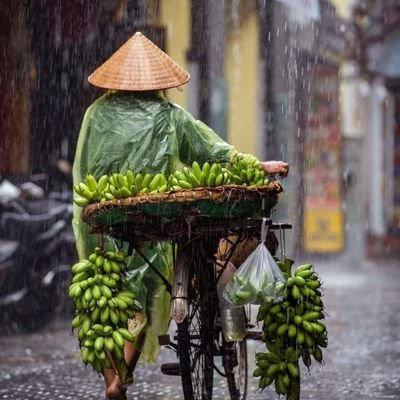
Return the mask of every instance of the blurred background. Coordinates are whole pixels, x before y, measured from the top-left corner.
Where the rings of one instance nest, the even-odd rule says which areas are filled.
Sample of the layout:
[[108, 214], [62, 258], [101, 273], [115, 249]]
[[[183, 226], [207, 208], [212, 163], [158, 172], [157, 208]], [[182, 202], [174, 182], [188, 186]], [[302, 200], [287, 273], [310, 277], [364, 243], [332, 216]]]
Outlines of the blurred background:
[[363, 259], [365, 255], [400, 255], [400, 121], [397, 117], [400, 105], [400, 9], [397, 1], [361, 0], [304, 1], [284, 0], [271, 1], [151, 0], [56, 1], [40, 0], [15, 2], [5, 0], [0, 3], [1, 32], [0, 131], [0, 173], [2, 177], [28, 177], [44, 173], [48, 178], [46, 190], [70, 190], [69, 164], [73, 161], [74, 151], [81, 121], [86, 107], [103, 92], [87, 84], [87, 76], [136, 31], [141, 30], [191, 73], [191, 82], [180, 90], [169, 90], [169, 97], [209, 125], [240, 151], [252, 153], [263, 159], [282, 159], [290, 164], [291, 170], [278, 212], [280, 217], [291, 221], [296, 226], [288, 251], [294, 255], [305, 253], [339, 254], [344, 252]]
[[68, 163], [72, 162], [80, 125], [85, 109], [102, 92], [88, 84], [86, 77], [136, 31], [141, 30], [191, 73], [190, 85], [169, 91], [170, 98], [207, 123], [225, 139], [242, 151], [255, 154], [261, 159], [282, 159], [290, 164], [291, 170], [278, 213], [296, 226], [292, 242], [288, 246], [294, 255], [306, 252], [325, 254], [351, 253], [352, 257], [371, 255], [400, 255], [400, 122], [398, 117], [400, 104], [400, 12], [398, 1], [314, 0], [300, 1], [124, 0], [82, 1], [37, 0], [17, 2], [4, 0], [0, 5], [1, 24], [0, 173], [2, 177], [29, 177], [43, 173], [48, 178], [46, 190], [70, 190]]
[[[19, 325], [25, 320], [30, 330], [36, 329], [53, 311], [70, 316], [71, 309], [68, 300], [62, 300], [69, 277], [69, 267], [76, 257], [71, 229], [71, 166], [81, 122], [86, 109], [103, 91], [88, 84], [87, 76], [137, 31], [142, 31], [191, 74], [190, 83], [181, 88], [168, 91], [169, 98], [212, 127], [217, 133], [240, 151], [254, 154], [261, 160], [284, 160], [290, 164], [290, 175], [283, 182], [285, 188], [274, 216], [275, 220], [294, 224], [286, 243], [287, 256], [297, 259], [316, 259], [324, 262], [343, 263], [346, 273], [367, 260], [372, 268], [361, 271], [360, 276], [366, 276], [387, 262], [397, 266], [400, 254], [400, 2], [395, 0], [156, 0], [39, 0], [23, 1], [1, 0], [0, 8], [0, 306], [22, 303], [9, 314], [1, 308], [0, 315], [7, 318], [7, 327]], [[378, 274], [382, 287], [358, 286], [362, 293], [391, 293], [388, 298], [379, 297], [376, 303], [396, 305], [395, 288], [389, 285], [399, 277], [392, 269], [381, 269]], [[337, 281], [333, 276], [330, 303], [333, 308], [333, 331], [341, 332], [335, 309], [352, 308], [353, 298], [341, 296], [354, 279]], [[400, 393], [398, 377], [393, 398]], [[44, 287], [50, 288], [43, 306]], [[376, 306], [376, 318], [385, 318]], [[398, 322], [386, 333], [392, 336]], [[346, 314], [348, 324], [355, 315]], [[356, 334], [352, 344], [361, 342]]]

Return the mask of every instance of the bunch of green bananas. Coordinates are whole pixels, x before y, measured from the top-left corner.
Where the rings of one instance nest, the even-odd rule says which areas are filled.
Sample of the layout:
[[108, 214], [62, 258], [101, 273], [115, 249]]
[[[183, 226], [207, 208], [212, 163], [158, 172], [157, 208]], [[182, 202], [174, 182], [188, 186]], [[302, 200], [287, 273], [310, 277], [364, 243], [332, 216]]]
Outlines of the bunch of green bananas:
[[230, 183], [230, 174], [229, 170], [218, 163], [211, 163], [205, 162], [201, 167], [195, 160], [192, 164], [191, 168], [185, 166], [181, 171], [176, 171], [170, 175], [169, 184], [169, 189], [175, 190], [188, 189], [199, 187], [213, 187], [222, 185], [226, 185]]
[[297, 363], [298, 357], [296, 349], [293, 347], [287, 347], [283, 352], [281, 348], [274, 345], [269, 345], [269, 352], [260, 352], [256, 353], [256, 363], [257, 367], [252, 376], [260, 377], [259, 386], [262, 390], [263, 389], [271, 384], [275, 381], [275, 389], [278, 395], [282, 395], [286, 394], [292, 378], [299, 378], [299, 369]]
[[[268, 363], [263, 361], [254, 374], [261, 377], [259, 385], [263, 388], [269, 385], [275, 380], [275, 388], [278, 394], [286, 394], [291, 386], [291, 380], [294, 378], [298, 379], [298, 361], [300, 357], [308, 369], [312, 363], [311, 356], [319, 363], [323, 362], [322, 348], [327, 347], [327, 331], [325, 326], [321, 321], [324, 317], [324, 306], [321, 298], [322, 294], [320, 290], [321, 282], [311, 264], [302, 264], [292, 271], [293, 260], [286, 259], [282, 262], [276, 262], [282, 270], [287, 281], [283, 301], [276, 304], [268, 303], [261, 306], [257, 316], [257, 321], [263, 321], [264, 340], [268, 349], [276, 356], [260, 356], [268, 359]], [[282, 362], [286, 362], [286, 370], [284, 366]], [[270, 368], [271, 364], [277, 366]], [[275, 362], [270, 361], [274, 358]]]
[[108, 199], [129, 197], [144, 193], [164, 193], [167, 189], [167, 180], [164, 174], [160, 173], [154, 175], [147, 173], [148, 174], [137, 173], [135, 174], [132, 170], [128, 170], [125, 175], [118, 173], [114, 173], [110, 178], [110, 183]]
[[80, 344], [82, 361], [86, 364], [90, 363], [96, 371], [101, 371], [105, 368], [112, 368], [111, 358], [118, 360], [123, 360], [123, 354], [124, 340], [133, 341], [133, 336], [127, 328], [128, 320], [138, 308], [138, 304], [135, 300], [136, 296], [133, 292], [121, 289], [124, 282], [123, 274], [126, 269], [125, 256], [124, 252], [102, 251], [98, 246], [88, 259], [84, 259], [73, 265], [71, 270], [73, 275], [72, 281], [69, 287], [69, 295], [74, 302], [75, 310], [75, 316], [72, 321], [72, 328], [77, 330]]
[[73, 199], [74, 203], [80, 207], [83, 207], [90, 203], [95, 202], [107, 200], [106, 194], [108, 190], [109, 186], [109, 178], [107, 175], [103, 175], [98, 181], [93, 175], [89, 174], [85, 177], [85, 182], [81, 182], [78, 184], [74, 185], [74, 190], [78, 196]]
[[95, 202], [131, 197], [141, 193], [164, 193], [167, 189], [167, 178], [161, 173], [154, 175], [148, 173], [143, 175], [140, 173], [135, 174], [132, 170], [128, 170], [125, 174], [118, 173], [114, 173], [110, 176], [104, 175], [97, 181], [93, 175], [89, 174], [86, 176], [85, 181], [74, 186], [74, 191], [79, 195], [73, 199], [78, 206], [83, 207], [90, 203]]
[[224, 185], [234, 184], [248, 186], [256, 185], [261, 186], [268, 185], [269, 180], [264, 173], [258, 163], [245, 161], [244, 159], [238, 159], [227, 168], [216, 162], [212, 163], [206, 162], [201, 166], [195, 160], [190, 167], [185, 165], [181, 170], [177, 170], [168, 176], [161, 173], [154, 175], [147, 173], [136, 173], [129, 169], [125, 174], [116, 172], [109, 176], [104, 174], [97, 180], [93, 175], [89, 174], [86, 176], [85, 181], [75, 185], [74, 190], [77, 195], [74, 199], [76, 205], [83, 207], [90, 203], [130, 197], [146, 193], [152, 194], [159, 193], [163, 193], [172, 190], [190, 189], [200, 187], [214, 187]]
[[229, 169], [231, 174], [231, 181], [237, 185], [252, 186], [264, 186], [269, 184], [269, 180], [262, 169], [259, 163], [245, 161], [244, 159], [238, 159], [235, 163], [231, 165]]

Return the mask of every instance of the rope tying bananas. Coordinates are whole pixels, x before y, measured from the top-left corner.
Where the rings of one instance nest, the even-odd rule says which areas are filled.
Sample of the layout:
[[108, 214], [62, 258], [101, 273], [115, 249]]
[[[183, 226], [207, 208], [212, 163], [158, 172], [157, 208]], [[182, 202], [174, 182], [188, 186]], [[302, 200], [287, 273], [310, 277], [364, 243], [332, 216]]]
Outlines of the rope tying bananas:
[[135, 196], [147, 193], [148, 194], [164, 193], [173, 190], [189, 189], [201, 187], [213, 187], [232, 184], [246, 186], [264, 186], [268, 185], [270, 181], [258, 163], [240, 159], [227, 167], [223, 167], [220, 163], [211, 163], [205, 162], [201, 167], [195, 160], [190, 168], [186, 166], [182, 170], [178, 170], [167, 176], [161, 173], [155, 175], [139, 173], [128, 170], [125, 174], [117, 173], [110, 175], [103, 175], [97, 180], [93, 175], [89, 174], [85, 177], [85, 182], [81, 182], [74, 186], [74, 190], [78, 196], [74, 198], [75, 205], [82, 207], [92, 203]]
[[91, 364], [95, 371], [100, 372], [105, 368], [114, 368], [118, 370], [120, 366], [124, 361], [123, 350], [125, 340], [133, 342], [134, 338], [128, 328], [128, 320], [140, 306], [135, 300], [136, 296], [132, 291], [122, 290], [125, 278], [123, 274], [126, 270], [125, 253], [110, 251], [105, 252], [97, 246], [94, 252], [86, 259], [81, 260], [70, 268], [73, 276], [69, 290], [69, 295], [74, 302], [75, 310], [75, 316], [72, 321], [72, 328], [78, 330], [78, 335], [82, 361], [86, 364]]
[[[324, 307], [321, 297], [321, 282], [312, 265], [308, 264], [301, 265], [292, 271], [293, 260], [286, 259], [282, 262], [276, 262], [282, 270], [287, 281], [283, 301], [275, 304], [263, 304], [259, 309], [257, 320], [263, 322], [264, 341], [268, 351], [256, 353], [256, 363], [257, 367], [254, 372], [254, 376], [260, 377], [259, 387], [263, 389], [275, 382], [275, 389], [278, 395], [287, 395], [289, 399], [299, 398], [300, 392], [300, 380], [299, 359], [301, 358], [305, 366], [309, 369], [312, 361], [311, 356], [319, 363], [323, 363], [323, 356], [321, 348], [327, 347], [328, 340], [326, 326], [319, 321], [324, 318]], [[290, 393], [294, 391], [298, 393]]]

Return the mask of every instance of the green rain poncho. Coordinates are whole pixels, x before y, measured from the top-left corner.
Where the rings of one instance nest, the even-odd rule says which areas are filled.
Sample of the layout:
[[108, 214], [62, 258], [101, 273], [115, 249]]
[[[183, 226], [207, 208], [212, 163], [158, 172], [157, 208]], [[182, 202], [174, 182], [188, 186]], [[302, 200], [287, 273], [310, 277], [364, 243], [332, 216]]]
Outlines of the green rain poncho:
[[[125, 173], [128, 168], [134, 171], [154, 174], [161, 172], [168, 174], [184, 165], [191, 165], [194, 159], [201, 164], [207, 161], [228, 162], [238, 153], [233, 147], [225, 142], [212, 130], [202, 122], [194, 119], [190, 114], [180, 107], [169, 102], [159, 94], [147, 92], [130, 92], [110, 91], [95, 101], [86, 112], [79, 135], [73, 168], [73, 176], [74, 184], [84, 181], [86, 175], [91, 172], [96, 178], [115, 172]], [[142, 353], [142, 361], [154, 362], [159, 351], [158, 336], [168, 330], [170, 299], [165, 287], [157, 276], [140, 257], [134, 255], [130, 263], [130, 281], [141, 288], [148, 320], [145, 344]], [[73, 223], [79, 256], [86, 258], [99, 242], [97, 235], [89, 235], [89, 228], [80, 219], [80, 209], [75, 205]], [[153, 249], [146, 245], [143, 250], [146, 255], [168, 280], [172, 282], [172, 251], [169, 245], [161, 243]]]

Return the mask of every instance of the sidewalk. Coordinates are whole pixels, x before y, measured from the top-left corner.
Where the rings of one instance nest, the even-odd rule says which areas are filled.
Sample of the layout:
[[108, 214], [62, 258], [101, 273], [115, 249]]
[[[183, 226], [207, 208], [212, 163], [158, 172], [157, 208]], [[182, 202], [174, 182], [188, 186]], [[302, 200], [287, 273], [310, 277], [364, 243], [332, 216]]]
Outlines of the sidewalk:
[[[302, 399], [329, 400], [339, 400], [400, 399], [400, 317], [399, 308], [400, 264], [393, 261], [389, 263], [365, 262], [361, 266], [330, 262], [314, 262], [324, 282], [325, 292], [324, 300], [329, 316], [326, 321], [329, 333], [329, 345], [324, 354], [326, 363], [322, 369], [314, 365], [310, 374], [302, 368]], [[27, 336], [0, 336], [0, 399], [36, 400], [81, 399], [95, 400], [104, 398], [102, 380], [80, 362], [76, 338], [70, 335], [68, 322], [53, 323], [45, 332]], [[128, 389], [128, 400], [141, 399], [182, 399], [179, 377], [168, 377], [161, 374], [158, 365], [146, 366], [140, 364], [135, 373], [135, 385]], [[250, 376], [248, 399], [278, 399], [273, 391], [256, 392], [258, 382]], [[214, 392], [214, 399], [227, 400], [224, 381], [220, 377]], [[253, 359], [254, 351], [262, 349], [263, 343], [249, 342], [249, 359]], [[164, 350], [160, 357], [160, 362], [174, 358], [172, 352]]]

